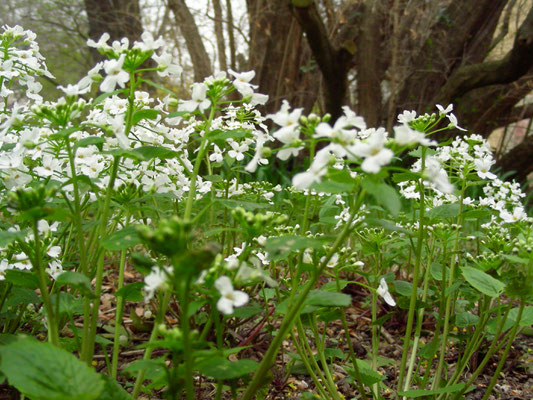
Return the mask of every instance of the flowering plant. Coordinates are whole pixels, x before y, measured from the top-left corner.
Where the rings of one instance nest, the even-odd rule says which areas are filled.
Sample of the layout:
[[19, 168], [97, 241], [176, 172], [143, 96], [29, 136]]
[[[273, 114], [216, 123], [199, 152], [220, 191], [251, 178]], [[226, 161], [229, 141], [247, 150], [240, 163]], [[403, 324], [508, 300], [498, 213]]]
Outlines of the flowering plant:
[[[339, 320], [343, 327], [347, 354], [340, 353], [345, 378], [362, 398], [380, 398], [391, 386], [379, 372], [380, 332], [386, 318], [379, 317], [380, 309], [391, 315], [406, 309], [407, 320], [402, 357], [396, 368], [396, 396], [411, 397], [414, 384], [432, 397], [462, 396], [494, 353], [504, 347], [505, 356], [519, 330], [531, 320], [532, 279], [531, 225], [521, 201], [524, 196], [517, 184], [501, 181], [490, 169], [494, 162], [485, 139], [475, 135], [455, 139], [450, 145], [437, 144], [438, 131], [459, 128], [451, 106], [437, 106], [438, 113], [418, 116], [413, 110], [400, 115], [392, 136], [383, 128], [367, 128], [364, 120], [347, 107], [336, 121], [291, 108], [285, 100], [279, 112], [264, 117], [257, 108], [268, 100], [252, 83], [254, 72], [219, 73], [193, 85], [191, 99], [182, 99], [166, 88], [162, 98], [153, 95], [162, 87], [143, 77], [143, 73], [156, 71], [161, 77], [175, 77], [182, 73], [160, 41], [147, 34], [131, 45], [126, 39], [108, 44], [109, 36], [87, 43], [108, 57], [77, 84], [58, 87], [65, 94], [55, 101], [43, 101], [35, 75], [49, 74], [31, 32], [5, 27], [0, 39], [4, 51], [0, 73], [2, 104], [0, 111], [0, 178], [2, 211], [0, 285], [3, 316], [8, 334], [27, 329], [28, 323], [34, 332], [46, 331], [50, 345], [12, 338], [0, 345], [0, 370], [12, 385], [31, 398], [46, 385], [30, 386], [20, 370], [9, 368], [7, 363], [25, 355], [22, 340], [31, 350], [43, 346], [42, 365], [59, 357], [93, 382], [94, 386], [59, 387], [56, 382], [46, 390], [65, 393], [72, 398], [129, 398], [116, 384], [121, 351], [133, 334], [123, 327], [125, 305], [136, 301], [152, 328], [141, 359], [120, 370], [135, 377], [131, 396], [164, 387], [168, 397], [193, 399], [201, 388], [195, 377], [206, 376], [219, 399], [229, 384], [233, 398], [250, 399], [267, 389], [265, 379], [285, 341], [289, 339], [292, 353], [287, 373], [300, 361], [321, 397], [339, 399], [326, 339], [327, 325]], [[357, 285], [369, 296], [371, 353], [368, 361], [356, 358], [346, 309], [353, 303], [347, 285]], [[462, 344], [464, 351], [451, 377], [443, 378], [446, 352], [455, 325], [472, 333]], [[292, 157], [303, 156], [306, 167], [285, 182], [262, 179]], [[102, 300], [107, 290], [117, 298], [110, 342], [98, 333], [102, 323]], [[74, 350], [85, 364], [93, 363], [96, 343], [105, 353], [107, 376], [96, 373], [60, 348]], [[462, 379], [473, 353], [490, 337], [495, 337], [485, 357], [468, 380]], [[260, 363], [253, 359], [247, 349], [261, 333], [269, 344]], [[439, 313], [431, 344], [422, 345], [422, 323], [434, 313]], [[406, 154], [417, 159], [408, 170], [395, 165]], [[436, 365], [419, 374], [421, 366], [436, 358]], [[26, 371], [43, 377], [48, 373], [45, 368]], [[147, 59], [152, 59], [156, 67], [144, 68]], [[497, 381], [497, 372], [486, 395]], [[96, 88], [103, 94], [93, 99]]]

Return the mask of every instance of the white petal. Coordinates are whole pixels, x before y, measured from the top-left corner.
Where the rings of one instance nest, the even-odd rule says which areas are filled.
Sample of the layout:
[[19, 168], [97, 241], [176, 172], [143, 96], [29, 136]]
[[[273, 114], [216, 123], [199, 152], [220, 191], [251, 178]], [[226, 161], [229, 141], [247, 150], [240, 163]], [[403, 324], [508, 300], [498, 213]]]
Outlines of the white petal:
[[229, 315], [233, 313], [233, 302], [225, 297], [222, 297], [218, 300], [217, 305], [217, 309], [222, 313], [226, 315]]

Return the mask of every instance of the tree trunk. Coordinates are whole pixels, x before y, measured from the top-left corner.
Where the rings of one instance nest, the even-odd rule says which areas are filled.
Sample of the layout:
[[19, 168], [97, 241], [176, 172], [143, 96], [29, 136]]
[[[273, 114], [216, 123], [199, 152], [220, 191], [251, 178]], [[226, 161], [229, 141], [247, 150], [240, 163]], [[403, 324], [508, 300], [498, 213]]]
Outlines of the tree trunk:
[[[143, 31], [140, 15], [139, 0], [109, 0], [105, 1], [99, 0], [84, 0], [85, 8], [87, 13], [89, 25], [89, 37], [97, 42], [104, 32], [109, 33], [111, 41], [119, 40], [125, 37], [129, 39], [130, 43], [139, 39]], [[91, 47], [91, 52], [94, 62], [103, 60], [105, 58], [95, 49]]]
[[204, 78], [212, 74], [212, 70], [211, 63], [193, 16], [191, 13], [184, 0], [168, 0], [168, 4], [175, 17], [176, 21], [185, 40], [188, 51], [190, 55], [194, 70], [194, 78], [196, 82], [203, 81]]
[[213, 0], [213, 5], [215, 17], [214, 22], [215, 34], [216, 38], [220, 70], [225, 71], [228, 69], [225, 48], [225, 43], [223, 25], [223, 18], [221, 5], [219, 0]]

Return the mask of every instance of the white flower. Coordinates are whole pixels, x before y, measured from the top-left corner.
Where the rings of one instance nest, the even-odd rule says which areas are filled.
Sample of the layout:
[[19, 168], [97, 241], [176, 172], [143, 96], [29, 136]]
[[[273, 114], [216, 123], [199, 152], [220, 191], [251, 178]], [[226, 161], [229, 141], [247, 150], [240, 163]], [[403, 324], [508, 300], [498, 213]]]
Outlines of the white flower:
[[272, 134], [276, 139], [285, 144], [290, 144], [296, 139], [298, 139], [299, 133], [298, 129], [299, 127], [299, 120], [303, 110], [303, 108], [298, 108], [289, 113], [290, 105], [286, 100], [283, 100], [281, 109], [275, 114], [270, 114], [265, 117], [271, 119], [282, 128]]
[[155, 291], [159, 288], [165, 284], [168, 278], [167, 273], [165, 269], [158, 266], [154, 266], [151, 271], [144, 279], [145, 285], [144, 290], [146, 293], [145, 302], [153, 298]]
[[152, 51], [157, 49], [165, 44], [163, 39], [161, 38], [156, 39], [158, 40], [154, 40], [153, 35], [149, 32], [144, 32], [141, 36], [142, 42], [135, 41], [133, 48], [139, 49], [142, 51], [148, 51], [146, 52]]
[[385, 301], [385, 302], [391, 306], [396, 306], [396, 303], [392, 296], [389, 292], [387, 283], [384, 278], [381, 278], [379, 286], [376, 291], [378, 295], [382, 297]]
[[155, 53], [152, 57], [158, 65], [158, 70], [157, 72], [159, 76], [164, 77], [171, 75], [177, 76], [181, 74], [183, 70], [181, 66], [172, 63], [172, 54], [164, 52], [158, 57]]
[[333, 127], [332, 127], [327, 123], [322, 122], [317, 125], [315, 129], [314, 138], [320, 138], [324, 137], [339, 143], [344, 144], [350, 144], [355, 138], [356, 134], [354, 130], [350, 130], [344, 129], [349, 125], [346, 117], [342, 116], [338, 118]]
[[112, 59], [104, 62], [104, 69], [107, 75], [100, 85], [100, 90], [103, 92], [110, 92], [114, 91], [117, 85], [124, 89], [125, 83], [129, 81], [129, 74], [122, 69], [124, 62], [125, 58], [125, 54], [122, 54], [118, 60]]
[[403, 124], [407, 124], [410, 122], [415, 120], [416, 118], [416, 111], [404, 111], [402, 114], [398, 115], [397, 119], [399, 123]]
[[257, 139], [256, 144], [255, 153], [253, 157], [250, 162], [249, 162], [245, 168], [247, 172], [253, 173], [257, 170], [258, 164], [264, 165], [268, 164], [268, 159], [266, 159], [262, 157], [263, 147], [266, 140], [266, 139], [261, 137]]
[[359, 116], [347, 106], [343, 106], [342, 109], [343, 109], [346, 123], [347, 126], [352, 126], [358, 129], [363, 130], [367, 128], [366, 124], [363, 117]]
[[89, 47], [96, 48], [100, 50], [105, 50], [103, 51], [110, 49], [110, 47], [107, 43], [107, 42], [110, 38], [110, 37], [109, 33], [105, 32], [105, 34], [104, 32], [98, 41], [98, 42], [93, 41], [95, 40], [89, 39], [87, 41], [87, 46]]
[[207, 99], [206, 94], [208, 88], [204, 83], [200, 83], [193, 84], [192, 96], [191, 100], [185, 101], [178, 106], [178, 110], [181, 111], [192, 112], [198, 108], [202, 112], [209, 107], [211, 103], [209, 99]]
[[440, 116], [445, 115], [446, 115], [452, 111], [453, 111], [453, 104], [449, 104], [446, 108], [445, 110], [444, 107], [439, 104], [437, 104], [436, 107], [438, 108]]
[[[339, 257], [338, 253], [334, 253], [326, 265], [326, 267], [331, 268], [332, 268], [336, 267], [338, 263]], [[326, 257], [326, 256], [323, 256], [320, 261], [323, 263]]]
[[226, 315], [232, 314], [234, 307], [239, 307], [245, 305], [249, 301], [249, 297], [247, 293], [240, 291], [234, 290], [231, 280], [226, 276], [221, 276], [214, 282], [215, 288], [220, 292], [221, 296], [217, 303], [217, 309], [222, 313]]
[[51, 246], [46, 253], [48, 255], [53, 258], [57, 258], [61, 253], [61, 247], [59, 246]]
[[48, 269], [47, 267], [46, 271], [54, 280], [58, 278], [58, 276], [62, 274], [64, 272], [61, 263], [57, 260], [52, 260], [48, 265]]
[[378, 130], [365, 141], [361, 141], [350, 147], [349, 150], [353, 155], [364, 158], [361, 168], [366, 172], [373, 173], [379, 172], [382, 166], [387, 165], [392, 160], [394, 153], [389, 149], [384, 147], [387, 139], [385, 131]]
[[213, 147], [214, 147], [213, 151], [214, 151], [211, 155], [210, 153], [209, 160], [212, 162], [222, 162], [223, 160], [223, 153], [221, 149], [215, 144], [213, 142]]
[[452, 113], [450, 113], [445, 116], [449, 119], [450, 122], [449, 127], [452, 127], [462, 131], [466, 131], [468, 130], [458, 126], [458, 122], [456, 116]]
[[316, 155], [311, 164], [310, 168], [306, 171], [295, 175], [292, 180], [292, 183], [295, 188], [301, 190], [309, 188], [314, 182], [320, 182], [322, 177], [327, 173], [327, 166], [331, 158], [331, 153], [326, 149], [321, 149]]
[[395, 136], [394, 140], [401, 146], [411, 146], [419, 143], [425, 146], [429, 146], [431, 145], [435, 146], [439, 143], [428, 139], [423, 132], [416, 131], [405, 124], [394, 127]]
[[238, 73], [230, 69], [227, 71], [236, 78], [233, 82], [234, 87], [245, 97], [251, 96], [258, 85], [253, 85], [249, 83], [255, 76], [255, 71], [251, 71], [240, 73]]
[[484, 157], [484, 158], [474, 160], [475, 168], [478, 176], [482, 179], [490, 179], [492, 180], [497, 178], [497, 176], [489, 171], [491, 167], [495, 162], [492, 158], [488, 157]]
[[527, 219], [527, 215], [523, 207], [522, 206], [519, 206], [515, 207], [512, 214], [508, 211], [503, 209], [500, 213], [500, 217], [503, 221], [505, 223], [512, 223]]
[[449, 194], [453, 192], [454, 187], [449, 181], [446, 171], [442, 168], [440, 163], [437, 158], [433, 157], [428, 157], [425, 163], [425, 167], [424, 176], [431, 182], [435, 185], [437, 189], [443, 193]]

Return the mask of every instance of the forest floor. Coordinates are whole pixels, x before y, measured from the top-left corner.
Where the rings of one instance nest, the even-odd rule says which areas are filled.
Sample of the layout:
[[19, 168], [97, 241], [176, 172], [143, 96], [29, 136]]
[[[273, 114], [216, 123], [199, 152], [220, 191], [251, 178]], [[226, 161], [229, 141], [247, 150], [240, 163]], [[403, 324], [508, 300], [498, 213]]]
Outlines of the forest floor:
[[[488, 400], [533, 400], [533, 337], [521, 334], [516, 338], [499, 380]], [[287, 339], [274, 367], [267, 400], [283, 400], [300, 399], [303, 393], [314, 393], [314, 385], [301, 362], [295, 362], [289, 375], [286, 371], [292, 355], [297, 352]], [[407, 316], [406, 311], [399, 311], [385, 322], [382, 329], [379, 353], [379, 372], [386, 378], [383, 382], [387, 387], [395, 388], [399, 362], [402, 354], [402, 345]], [[368, 294], [360, 291], [360, 287], [348, 285], [343, 291], [352, 295], [352, 305], [346, 309], [347, 320], [353, 347], [357, 357], [361, 359], [370, 359], [371, 349], [371, 319], [369, 313]], [[131, 362], [142, 357], [143, 350], [137, 350], [136, 346], [147, 340], [151, 328], [149, 320], [143, 321], [144, 308], [138, 303], [126, 304], [125, 327], [131, 336], [129, 347], [122, 349], [120, 366], [125, 366]], [[253, 339], [247, 342], [251, 347], [241, 352], [239, 357], [248, 358], [260, 361], [270, 342], [269, 328], [267, 324], [257, 335], [257, 322], [241, 326], [238, 330], [231, 330], [230, 345], [237, 346], [252, 335]], [[353, 384], [348, 383], [350, 378], [343, 366], [343, 360], [336, 358], [332, 364], [332, 375], [339, 389], [346, 399], [356, 399], [360, 398]], [[489, 362], [475, 383], [474, 388], [464, 396], [469, 400], [481, 400], [499, 359], [496, 354]], [[349, 352], [342, 324], [339, 321], [328, 323], [326, 347], [339, 349], [346, 356]], [[101, 312], [104, 324], [114, 322], [114, 297], [111, 289], [108, 295], [104, 295]], [[197, 394], [198, 399], [215, 399], [215, 384], [204, 380]], [[450, 372], [454, 367], [461, 350], [459, 340], [456, 345], [450, 345], [446, 360]], [[421, 342], [430, 343], [436, 322], [429, 320], [423, 325]], [[105, 373], [106, 367], [103, 355], [97, 355], [97, 369]], [[475, 356], [479, 361], [485, 356], [484, 351], [489, 345], [485, 342]], [[160, 395], [150, 396], [140, 396], [141, 400], [164, 399], [162, 390]], [[456, 329], [452, 333], [452, 338], [470, 334]], [[112, 275], [108, 275], [109, 290], [116, 284]], [[381, 313], [385, 314], [392, 311], [388, 306], [382, 306]], [[127, 277], [134, 281], [140, 278], [134, 275]], [[422, 367], [417, 373], [421, 376], [426, 370]], [[172, 324], [171, 319], [166, 322]]]

